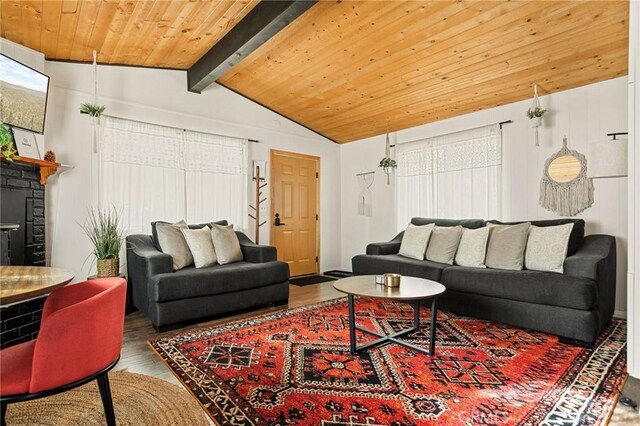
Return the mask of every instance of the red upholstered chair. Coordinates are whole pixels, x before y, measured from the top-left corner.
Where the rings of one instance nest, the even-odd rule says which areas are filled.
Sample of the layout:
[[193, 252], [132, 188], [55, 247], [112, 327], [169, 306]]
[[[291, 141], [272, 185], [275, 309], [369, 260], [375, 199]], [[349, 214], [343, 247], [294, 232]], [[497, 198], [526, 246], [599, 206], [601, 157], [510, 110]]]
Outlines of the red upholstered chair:
[[4, 426], [7, 404], [39, 398], [69, 390], [97, 379], [108, 425], [116, 425], [107, 373], [118, 363], [122, 344], [126, 294], [126, 281], [121, 278], [105, 278], [87, 281], [65, 287], [51, 293], [44, 305], [39, 333], [36, 340], [10, 347], [0, 351], [0, 393], [1, 419]]

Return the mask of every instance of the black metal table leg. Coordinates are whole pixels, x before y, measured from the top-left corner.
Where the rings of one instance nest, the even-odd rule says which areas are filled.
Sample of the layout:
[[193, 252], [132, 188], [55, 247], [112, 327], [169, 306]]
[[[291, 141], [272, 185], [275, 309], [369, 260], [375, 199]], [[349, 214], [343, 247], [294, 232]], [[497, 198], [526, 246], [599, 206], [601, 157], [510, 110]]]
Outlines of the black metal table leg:
[[437, 297], [433, 297], [431, 305], [431, 314], [430, 335], [430, 339], [429, 356], [433, 356], [435, 352], [435, 342], [436, 332], [437, 310]]
[[350, 351], [352, 355], [356, 355], [356, 331], [355, 316], [354, 295], [349, 295], [348, 298], [349, 322], [350, 344]]

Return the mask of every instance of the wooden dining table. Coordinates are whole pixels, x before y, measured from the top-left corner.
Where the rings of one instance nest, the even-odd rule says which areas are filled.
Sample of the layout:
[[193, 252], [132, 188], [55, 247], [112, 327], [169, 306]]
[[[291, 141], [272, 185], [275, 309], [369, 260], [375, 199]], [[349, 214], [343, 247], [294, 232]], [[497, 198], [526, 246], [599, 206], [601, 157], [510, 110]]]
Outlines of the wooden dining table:
[[23, 266], [0, 266], [0, 305], [6, 305], [27, 300], [50, 293], [56, 289], [64, 286], [74, 279], [74, 274], [66, 269], [53, 267]]

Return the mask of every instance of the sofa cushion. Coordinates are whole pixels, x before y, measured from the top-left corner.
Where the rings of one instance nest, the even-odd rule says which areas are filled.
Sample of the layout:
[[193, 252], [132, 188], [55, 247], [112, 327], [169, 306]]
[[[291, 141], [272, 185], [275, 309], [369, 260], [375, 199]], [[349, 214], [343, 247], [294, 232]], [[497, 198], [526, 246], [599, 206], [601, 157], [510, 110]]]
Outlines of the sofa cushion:
[[187, 268], [175, 272], [155, 275], [150, 279], [148, 290], [150, 300], [160, 302], [240, 291], [288, 281], [289, 277], [289, 271], [288, 264], [281, 262], [255, 263], [237, 262], [232, 264], [218, 265], [202, 268]]
[[227, 264], [242, 261], [243, 257], [238, 237], [233, 229], [233, 225], [222, 226], [222, 225], [213, 224], [211, 228], [211, 235], [218, 263], [223, 264]]
[[489, 235], [489, 227], [483, 227], [476, 229], [464, 229], [455, 258], [455, 263], [460, 266], [483, 268], [486, 267], [485, 263], [486, 251]]
[[476, 229], [485, 226], [485, 222], [481, 219], [448, 219], [432, 218], [414, 217], [410, 220], [412, 224], [419, 226], [425, 225], [433, 223], [437, 226], [446, 227], [451, 227], [460, 225], [466, 228], [472, 229]]
[[183, 220], [174, 224], [162, 223], [158, 223], [156, 227], [158, 243], [162, 252], [171, 255], [173, 263], [173, 269], [178, 270], [193, 264], [193, 258], [186, 241], [180, 229], [188, 229], [187, 225]]
[[524, 255], [530, 224], [527, 222], [515, 225], [490, 225], [489, 236], [485, 263], [488, 268], [511, 270], [519, 270], [523, 269], [524, 261]]
[[[585, 221], [582, 219], [554, 219], [550, 220], [540, 220], [528, 221], [534, 226], [542, 227], [562, 225], [564, 224], [573, 223], [574, 225], [570, 235], [567, 251], [567, 256], [570, 256], [576, 253], [584, 241], [585, 231]], [[491, 220], [486, 223], [502, 224], [507, 225], [523, 223], [525, 221], [513, 222], [502, 222], [495, 220]]]
[[377, 275], [387, 273], [398, 273], [402, 275], [422, 278], [439, 281], [444, 268], [450, 267], [449, 265], [425, 260], [418, 260], [405, 257], [398, 255], [357, 255], [352, 260], [352, 264], [353, 272], [357, 275]]
[[426, 249], [433, 229], [435, 225], [431, 224], [422, 226], [417, 226], [410, 223], [404, 232], [398, 254], [402, 256], [421, 260], [424, 258]]
[[525, 268], [530, 270], [545, 271], [563, 273], [563, 264], [566, 256], [568, 243], [573, 224], [566, 224], [548, 227], [543, 227], [531, 226], [525, 252]]
[[217, 263], [217, 258], [213, 244], [211, 233], [208, 227], [204, 227], [199, 229], [180, 229], [183, 235], [191, 253], [193, 258], [195, 267], [198, 268], [210, 266]]
[[432, 233], [426, 252], [425, 258], [430, 261], [452, 265], [456, 254], [462, 233], [464, 228], [459, 225], [457, 226], [449, 227], [435, 226]]
[[559, 306], [577, 309], [588, 310], [593, 308], [597, 305], [598, 291], [596, 282], [588, 278], [574, 277], [547, 272], [531, 271], [526, 270], [520, 271], [468, 268], [455, 266], [443, 270], [441, 283], [449, 290], [467, 293], [476, 294], [544, 305]]
[[[151, 223], [152, 239], [155, 246], [157, 250], [161, 251], [161, 248], [158, 242], [157, 230], [156, 228], [157, 224], [162, 223], [168, 224], [171, 222], [161, 221], [153, 221]], [[222, 221], [217, 221], [209, 223], [193, 224], [189, 224], [188, 227], [190, 229], [199, 229], [205, 226], [211, 226], [211, 224], [228, 225], [228, 220], [220, 220]]]

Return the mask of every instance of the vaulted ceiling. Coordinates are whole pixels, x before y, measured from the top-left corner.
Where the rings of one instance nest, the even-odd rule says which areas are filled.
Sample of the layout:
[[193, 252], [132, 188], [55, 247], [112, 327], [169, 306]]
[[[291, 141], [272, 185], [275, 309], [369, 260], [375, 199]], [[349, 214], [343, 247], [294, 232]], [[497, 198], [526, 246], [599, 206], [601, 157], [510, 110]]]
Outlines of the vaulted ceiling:
[[[536, 82], [542, 95], [628, 74], [628, 1], [438, 1], [320, 1], [219, 78], [217, 82], [335, 141], [342, 143], [394, 131], [532, 97], [532, 85]], [[1, 36], [45, 53], [48, 59], [91, 61], [91, 50], [97, 49], [99, 62], [105, 63], [188, 69], [258, 4], [257, 0], [239, 2], [133, 1], [1, 1]]]

